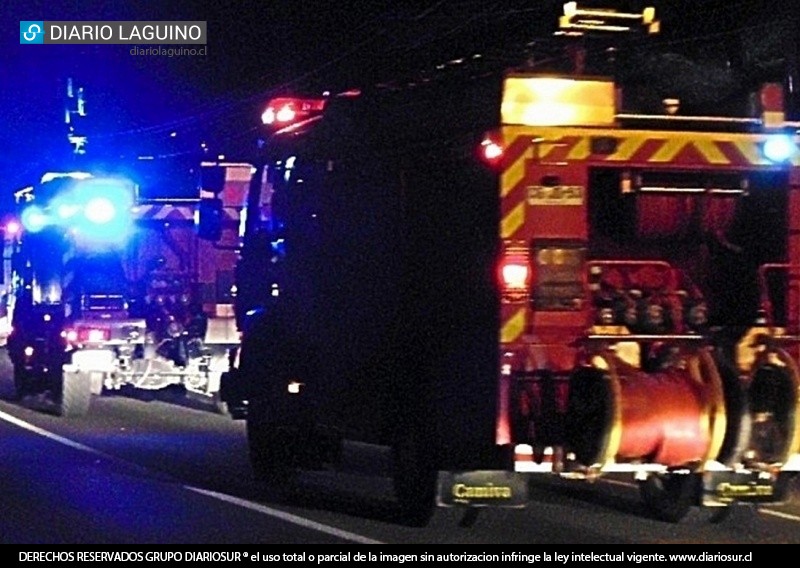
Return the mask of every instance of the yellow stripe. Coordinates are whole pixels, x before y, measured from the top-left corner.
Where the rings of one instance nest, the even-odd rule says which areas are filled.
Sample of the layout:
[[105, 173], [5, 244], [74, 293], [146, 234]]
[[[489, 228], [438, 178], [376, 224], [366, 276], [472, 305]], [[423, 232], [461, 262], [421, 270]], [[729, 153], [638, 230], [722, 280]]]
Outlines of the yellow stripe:
[[605, 444], [602, 450], [602, 460], [601, 467], [607, 464], [611, 464], [615, 463], [621, 442], [623, 428], [622, 405], [622, 396], [620, 379], [616, 363], [616, 355], [612, 352], [603, 356], [608, 365], [609, 386], [612, 392], [611, 401], [611, 426], [604, 440]]
[[590, 137], [581, 137], [572, 149], [568, 152], [567, 157], [568, 160], [584, 160], [591, 154], [590, 147]]
[[647, 159], [647, 161], [654, 162], [669, 162], [673, 160], [680, 150], [686, 146], [688, 140], [684, 139], [668, 139], [670, 140], [665, 140], [663, 145]]
[[708, 140], [696, 140], [694, 143], [695, 148], [702, 154], [708, 163], [715, 164], [729, 164], [730, 162], [717, 145], [716, 142]]
[[622, 139], [615, 153], [607, 158], [611, 161], [622, 161], [630, 159], [633, 155], [642, 145], [647, 140], [640, 136], [629, 136]]
[[502, 238], [509, 238], [525, 223], [525, 202], [521, 200], [501, 221], [501, 225], [500, 230]]
[[[501, 195], [505, 195], [524, 177], [524, 159], [546, 159], [556, 147], [560, 147], [567, 136], [580, 138], [569, 151], [565, 159], [578, 161], [590, 158], [591, 138], [601, 131], [618, 139], [618, 146], [615, 152], [604, 159], [609, 162], [623, 162], [629, 160], [649, 141], [662, 142], [663, 146], [646, 161], [657, 163], [665, 163], [677, 156], [686, 145], [691, 143], [710, 165], [727, 165], [733, 163], [722, 151], [720, 144], [729, 142], [738, 149], [748, 164], [755, 166], [769, 166], [774, 165], [761, 155], [761, 145], [766, 138], [765, 134], [728, 133], [684, 132], [667, 132], [660, 130], [637, 131], [633, 132], [610, 129], [602, 131], [583, 128], [549, 127], [533, 128], [507, 127], [504, 131], [505, 138], [512, 141], [520, 137], [528, 137], [532, 140], [538, 139], [543, 141], [532, 145], [509, 169], [501, 189]], [[794, 166], [800, 166], [800, 151], [797, 151], [791, 161]]]
[[780, 111], [764, 111], [762, 115], [763, 123], [765, 127], [780, 127], [784, 125], [786, 117], [784, 112]]
[[708, 350], [704, 349], [699, 353], [690, 357], [687, 362], [690, 375], [695, 383], [701, 387], [701, 399], [703, 406], [699, 420], [699, 426], [701, 430], [707, 432], [709, 438], [709, 442], [702, 460], [704, 465], [711, 460], [716, 460], [722, 446], [727, 425], [722, 382], [715, 363]]
[[733, 142], [735, 146], [739, 150], [749, 163], [755, 165], [762, 164], [762, 165], [767, 163], [761, 154], [757, 144], [751, 140], [735, 140]]
[[501, 173], [501, 197], [505, 197], [524, 177], [525, 167], [525, 161], [531, 157], [531, 151], [530, 148], [524, 152], [507, 168]]
[[779, 358], [787, 365], [789, 374], [792, 384], [792, 393], [793, 397], [789, 423], [787, 428], [789, 437], [785, 454], [782, 461], [787, 461], [794, 454], [800, 453], [800, 368], [797, 363], [788, 352], [783, 349], [776, 349]]
[[502, 326], [500, 334], [500, 343], [509, 343], [514, 341], [522, 335], [524, 329], [526, 308], [521, 308], [510, 318]]

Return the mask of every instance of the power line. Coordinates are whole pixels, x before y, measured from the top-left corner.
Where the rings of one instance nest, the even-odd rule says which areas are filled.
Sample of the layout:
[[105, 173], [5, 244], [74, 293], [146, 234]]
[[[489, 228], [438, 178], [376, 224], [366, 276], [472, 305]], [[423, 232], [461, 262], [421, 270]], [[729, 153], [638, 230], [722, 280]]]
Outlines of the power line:
[[[417, 27], [407, 27], [399, 33], [394, 29], [388, 29], [385, 20], [375, 15], [362, 23], [354, 32], [366, 32], [353, 46], [289, 80], [261, 89], [251, 88], [250, 92], [232, 99], [219, 99], [199, 105], [182, 117], [156, 124], [107, 133], [95, 138], [110, 139], [117, 137], [157, 135], [180, 129], [188, 129], [203, 124], [224, 122], [232, 112], [245, 111], [246, 107], [282, 91], [302, 86], [315, 80], [321, 82], [324, 74], [346, 61], [368, 53], [368, 49], [383, 40], [384, 60], [392, 58], [405, 59], [391, 70], [394, 77], [383, 82], [401, 79], [401, 66], [406, 66], [405, 75], [426, 72], [424, 64], [416, 68], [411, 62], [421, 52], [460, 37], [467, 37], [467, 33], [483, 26], [489, 33], [504, 26], [517, 37], [526, 37], [525, 29], [532, 28], [532, 22], [552, 6], [508, 8], [507, 3], [498, 2], [487, 6], [476, 2], [470, 3], [476, 9], [471, 13], [463, 13], [461, 18], [453, 18], [446, 1], [438, 1], [408, 18], [403, 19], [402, 24], [414, 23]], [[499, 46], [464, 54], [463, 58], [469, 58], [480, 51], [483, 59], [500, 65], [507, 64], [515, 57], [522, 60], [527, 50], [534, 55], [537, 49], [546, 53], [538, 58], [552, 64], [564, 60], [545, 51], [555, 43], [550, 35], [530, 33], [526, 42], [514, 42], [512, 46], [501, 44], [509, 39], [503, 37], [487, 37], [485, 43]], [[762, 30], [774, 23], [766, 23], [745, 26], [680, 38], [664, 39], [646, 38], [653, 50], [712, 41], [733, 34]], [[630, 45], [643, 45], [645, 38], [630, 40]], [[718, 7], [710, 13], [720, 15], [722, 8]], [[739, 2], [735, 5], [743, 6], [748, 2]], [[370, 57], [371, 62], [381, 59]], [[437, 65], [428, 63], [429, 68]]]

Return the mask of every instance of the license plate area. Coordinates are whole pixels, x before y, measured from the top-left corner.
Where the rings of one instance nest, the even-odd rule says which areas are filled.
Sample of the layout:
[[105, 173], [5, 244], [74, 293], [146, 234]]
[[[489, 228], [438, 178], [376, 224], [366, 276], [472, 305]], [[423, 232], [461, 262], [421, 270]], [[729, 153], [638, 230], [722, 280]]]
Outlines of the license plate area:
[[735, 503], [774, 503], [785, 499], [786, 483], [780, 483], [779, 475], [766, 472], [747, 472], [720, 471], [703, 473], [703, 505], [712, 506], [729, 505]]
[[526, 506], [529, 498], [528, 483], [528, 476], [524, 474], [502, 470], [480, 470], [463, 472], [439, 472], [437, 488], [437, 502], [439, 506], [448, 507], [500, 507], [521, 508]]

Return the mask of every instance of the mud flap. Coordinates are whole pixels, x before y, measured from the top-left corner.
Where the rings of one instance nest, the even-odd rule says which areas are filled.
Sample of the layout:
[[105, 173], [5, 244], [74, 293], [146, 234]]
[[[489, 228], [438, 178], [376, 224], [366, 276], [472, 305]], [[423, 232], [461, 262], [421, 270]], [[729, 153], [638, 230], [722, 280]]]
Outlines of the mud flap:
[[437, 505], [445, 507], [461, 506], [466, 507], [493, 507], [522, 508], [527, 505], [529, 498], [528, 482], [529, 476], [522, 473], [500, 470], [475, 470], [477, 471], [453, 472], [440, 471], [438, 476], [437, 491]]
[[775, 503], [783, 501], [787, 498], [787, 489], [788, 483], [784, 482], [783, 476], [766, 472], [758, 472], [715, 471], [703, 473], [702, 506], [723, 506], [738, 503]]
[[81, 417], [88, 413], [91, 401], [91, 377], [89, 373], [84, 371], [63, 371], [61, 378], [60, 392], [56, 402], [58, 415], [62, 417]]
[[228, 371], [223, 372], [220, 377], [220, 384], [218, 394], [219, 405], [225, 405], [226, 411], [233, 419], [245, 419], [248, 414], [248, 403], [245, 391], [246, 387], [238, 369], [233, 368]]

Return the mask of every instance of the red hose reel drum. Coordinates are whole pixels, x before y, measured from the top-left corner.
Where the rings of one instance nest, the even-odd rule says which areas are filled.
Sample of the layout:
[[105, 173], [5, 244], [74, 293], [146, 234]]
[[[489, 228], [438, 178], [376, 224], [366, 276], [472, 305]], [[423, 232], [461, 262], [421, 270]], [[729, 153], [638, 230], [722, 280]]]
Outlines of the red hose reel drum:
[[624, 363], [611, 350], [593, 356], [588, 365], [575, 371], [570, 384], [570, 397], [566, 425], [568, 444], [579, 462], [587, 466], [629, 462], [656, 463], [670, 467], [677, 467], [717, 458], [727, 429], [723, 385], [714, 360], [707, 349], [700, 349], [695, 352], [681, 355], [681, 362], [659, 371], [649, 373]]

